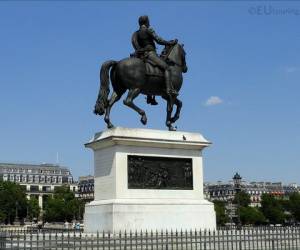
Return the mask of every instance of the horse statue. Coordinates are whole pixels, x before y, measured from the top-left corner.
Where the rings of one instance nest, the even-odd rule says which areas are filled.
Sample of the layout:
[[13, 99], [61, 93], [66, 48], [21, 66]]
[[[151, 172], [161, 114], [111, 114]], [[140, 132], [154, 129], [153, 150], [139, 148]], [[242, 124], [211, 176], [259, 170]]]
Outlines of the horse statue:
[[[182, 103], [176, 96], [169, 96], [166, 92], [166, 87], [164, 83], [164, 76], [162, 72], [159, 68], [152, 65], [148, 62], [139, 58], [131, 57], [118, 61], [110, 60], [103, 63], [100, 72], [100, 80], [101, 84], [97, 100], [94, 109], [94, 113], [100, 115], [105, 115], [103, 120], [107, 123], [107, 128], [112, 128], [113, 126], [110, 119], [110, 112], [113, 105], [121, 98], [124, 93], [128, 90], [127, 96], [123, 103], [137, 112], [141, 117], [142, 124], [146, 125], [147, 121], [147, 117], [145, 111], [137, 106], [133, 101], [139, 94], [160, 96], [167, 101], [167, 108], [166, 125], [170, 131], [174, 131], [177, 129], [172, 125], [179, 119]], [[187, 67], [185, 57], [186, 54], [183, 48], [183, 45], [177, 43], [174, 45], [166, 45], [161, 55], [170, 66], [171, 68], [171, 78], [173, 87], [178, 93], [181, 88], [183, 80], [182, 73], [187, 73]], [[113, 92], [108, 100], [110, 90], [110, 81], [111, 81]], [[174, 103], [176, 106], [176, 110], [174, 116], [172, 116]]]

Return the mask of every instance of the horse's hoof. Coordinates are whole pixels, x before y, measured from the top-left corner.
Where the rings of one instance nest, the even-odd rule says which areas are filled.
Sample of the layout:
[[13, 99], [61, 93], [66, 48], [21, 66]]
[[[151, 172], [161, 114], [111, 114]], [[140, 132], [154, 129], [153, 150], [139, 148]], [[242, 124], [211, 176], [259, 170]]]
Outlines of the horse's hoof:
[[114, 125], [110, 123], [108, 124], [107, 125], [108, 130], [109, 129], [114, 128]]
[[177, 127], [169, 126], [169, 131], [177, 131]]
[[147, 124], [147, 118], [144, 114], [141, 118], [141, 122], [144, 126], [145, 125]]

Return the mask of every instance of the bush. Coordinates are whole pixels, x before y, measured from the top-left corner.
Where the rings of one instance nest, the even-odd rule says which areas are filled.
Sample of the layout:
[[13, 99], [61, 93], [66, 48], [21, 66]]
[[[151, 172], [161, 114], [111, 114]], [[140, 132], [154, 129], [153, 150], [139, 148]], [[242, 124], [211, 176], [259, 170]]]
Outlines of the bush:
[[239, 212], [240, 214], [241, 223], [244, 225], [250, 224], [253, 225], [260, 225], [264, 224], [266, 220], [263, 214], [258, 208], [252, 207], [241, 207]]
[[224, 226], [229, 220], [229, 219], [226, 213], [225, 203], [221, 201], [216, 201], [218, 200], [214, 201], [214, 206], [216, 214], [217, 225], [222, 226]]

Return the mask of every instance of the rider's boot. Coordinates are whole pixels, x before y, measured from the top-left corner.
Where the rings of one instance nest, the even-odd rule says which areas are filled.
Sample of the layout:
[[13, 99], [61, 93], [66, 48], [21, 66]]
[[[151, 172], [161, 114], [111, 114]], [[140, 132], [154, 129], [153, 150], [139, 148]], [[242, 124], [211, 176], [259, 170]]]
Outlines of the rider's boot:
[[156, 105], [158, 104], [156, 100], [155, 99], [155, 95], [151, 96], [153, 95], [147, 95], [147, 104]]
[[158, 105], [158, 104], [155, 98], [155, 95], [152, 96], [151, 105]]
[[170, 69], [166, 69], [168, 70], [165, 70], [165, 76], [166, 90], [167, 94], [171, 97], [175, 96], [175, 98], [178, 94], [178, 92], [173, 88], [171, 80], [171, 74]]

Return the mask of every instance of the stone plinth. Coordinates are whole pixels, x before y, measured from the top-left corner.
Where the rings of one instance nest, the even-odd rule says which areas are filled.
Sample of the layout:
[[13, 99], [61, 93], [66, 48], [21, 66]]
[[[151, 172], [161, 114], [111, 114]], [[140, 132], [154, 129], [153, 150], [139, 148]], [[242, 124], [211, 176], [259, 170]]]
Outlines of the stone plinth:
[[[205, 200], [203, 194], [202, 150], [210, 144], [202, 135], [196, 133], [182, 132], [178, 131], [174, 132], [145, 129], [131, 129], [118, 127], [96, 134], [86, 146], [94, 150], [95, 181], [94, 185], [95, 195], [95, 200], [86, 205], [84, 218], [85, 232], [131, 230], [192, 229], [214, 229], [216, 224], [213, 204]], [[128, 166], [130, 157], [137, 158], [137, 163], [132, 163]], [[168, 166], [163, 159], [171, 159], [173, 166]], [[182, 166], [185, 161], [190, 162], [190, 165]], [[174, 177], [173, 165], [178, 174]], [[150, 162], [152, 158], [162, 160]], [[144, 157], [149, 161], [146, 165]]]

